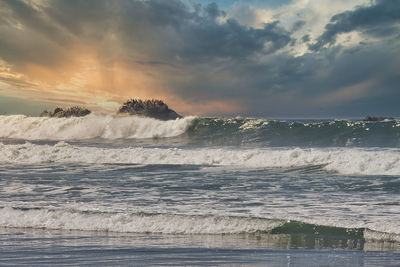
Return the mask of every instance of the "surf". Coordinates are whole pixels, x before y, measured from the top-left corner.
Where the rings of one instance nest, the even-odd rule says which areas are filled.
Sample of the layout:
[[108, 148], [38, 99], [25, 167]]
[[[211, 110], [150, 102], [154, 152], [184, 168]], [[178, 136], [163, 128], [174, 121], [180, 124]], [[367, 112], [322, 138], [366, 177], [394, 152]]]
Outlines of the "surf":
[[254, 217], [224, 216], [210, 215], [185, 215], [161, 213], [125, 212], [95, 211], [37, 208], [1, 207], [0, 212], [0, 227], [11, 228], [25, 228], [55, 230], [67, 230], [128, 233], [157, 234], [211, 235], [239, 234], [292, 234], [318, 236], [330, 236], [336, 238], [362, 239], [383, 241], [400, 242], [400, 233], [395, 229], [384, 232], [374, 230], [360, 226], [349, 227], [337, 225], [327, 225], [282, 219], [273, 219]]
[[400, 148], [400, 121], [390, 120], [378, 122], [353, 121], [343, 120], [302, 122], [298, 121], [284, 121], [248, 118], [202, 118], [190, 116], [175, 120], [161, 121], [156, 119], [134, 116], [121, 117], [117, 116], [92, 114], [84, 117], [57, 118], [41, 117], [31, 117], [20, 115], [0, 116], [0, 139], [5, 140], [13, 139], [35, 141], [41, 140], [66, 141], [89, 141], [93, 140], [100, 141], [128, 140], [127, 141], [157, 139], [160, 143], [172, 141], [179, 145], [210, 146], [271, 147], [291, 147], [295, 146], [302, 147], [383, 147]]
[[130, 146], [118, 148], [112, 147], [101, 147], [73, 144], [62, 141], [54, 144], [38, 144], [27, 142], [20, 144], [10, 144], [0, 142], [0, 164], [40, 164], [55, 163], [59, 164], [74, 163], [97, 164], [115, 164], [119, 163], [130, 164], [161, 165], [159, 164], [184, 165], [225, 166], [243, 168], [291, 168], [313, 166], [320, 166], [326, 171], [352, 175], [400, 175], [400, 149], [376, 148], [297, 148], [250, 148], [242, 149], [225, 147], [221, 148], [207, 147], [209, 148], [145, 147]]
[[75, 140], [106, 139], [110, 140], [121, 139], [165, 138], [168, 137], [178, 136], [186, 132], [191, 123], [196, 117], [187, 117], [180, 119], [165, 121], [135, 116], [128, 116], [124, 117], [107, 115], [98, 115], [93, 114], [83, 117], [58, 118], [42, 117], [30, 117], [23, 115], [0, 116], [0, 139], [40, 140]]

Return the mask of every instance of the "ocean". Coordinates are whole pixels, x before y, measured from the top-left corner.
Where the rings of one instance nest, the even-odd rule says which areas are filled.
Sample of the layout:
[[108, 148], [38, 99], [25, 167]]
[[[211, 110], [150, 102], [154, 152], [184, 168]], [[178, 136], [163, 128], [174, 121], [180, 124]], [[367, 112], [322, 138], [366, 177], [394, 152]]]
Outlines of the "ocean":
[[222, 265], [235, 266], [248, 265], [271, 266], [400, 266], [400, 122], [396, 120], [369, 122], [358, 120], [275, 120], [244, 118], [209, 118], [189, 117], [168, 121], [136, 117], [120, 117], [93, 114], [85, 117], [62, 118], [30, 117], [22, 115], [0, 116], [0, 265], [126, 265], [137, 266]]

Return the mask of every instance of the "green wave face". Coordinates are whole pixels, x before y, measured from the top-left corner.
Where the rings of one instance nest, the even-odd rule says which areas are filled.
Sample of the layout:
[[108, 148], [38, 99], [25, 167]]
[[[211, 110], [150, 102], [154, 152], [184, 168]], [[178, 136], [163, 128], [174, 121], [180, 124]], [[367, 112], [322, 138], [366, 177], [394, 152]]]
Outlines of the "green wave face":
[[399, 121], [366, 122], [361, 121], [355, 122], [343, 120], [339, 121], [313, 122], [309, 123], [298, 122], [272, 121], [261, 119], [257, 119], [237, 118], [233, 119], [213, 118], [199, 118], [194, 120], [188, 130], [187, 134], [191, 143], [202, 145], [223, 145], [234, 146], [238, 145], [253, 146], [285, 146], [342, 147], [400, 147], [400, 125]]
[[317, 249], [330, 248], [342, 249], [361, 250], [400, 250], [400, 235], [374, 231], [366, 228], [350, 228], [310, 224], [297, 221], [289, 221], [268, 231], [268, 238], [275, 237], [282, 243], [285, 242], [287, 247], [294, 249], [301, 248]]
[[342, 238], [363, 239], [364, 235], [365, 228], [348, 228], [328, 226], [309, 224], [300, 222], [293, 221], [285, 223], [271, 230], [270, 234], [299, 234], [319, 236], [329, 236], [338, 238]]

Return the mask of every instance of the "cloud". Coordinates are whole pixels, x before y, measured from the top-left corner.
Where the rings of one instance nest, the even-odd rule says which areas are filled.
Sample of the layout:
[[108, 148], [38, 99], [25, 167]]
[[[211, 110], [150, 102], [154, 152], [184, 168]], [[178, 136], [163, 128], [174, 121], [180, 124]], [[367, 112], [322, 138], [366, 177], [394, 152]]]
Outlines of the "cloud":
[[314, 51], [319, 51], [325, 44], [334, 44], [338, 35], [342, 33], [346, 33], [354, 31], [360, 31], [366, 34], [377, 36], [392, 35], [399, 32], [400, 12], [400, 5], [398, 0], [378, 0], [375, 5], [369, 6], [361, 6], [354, 10], [340, 13], [332, 17], [329, 24], [325, 25], [325, 30], [323, 34], [319, 36], [316, 43], [309, 45], [309, 48]]
[[179, 55], [184, 59], [192, 61], [213, 58], [239, 58], [248, 57], [260, 53], [272, 53], [286, 46], [291, 40], [289, 35], [286, 31], [279, 27], [278, 22], [266, 24], [263, 29], [246, 28], [238, 23], [234, 20], [228, 19], [224, 24], [211, 24], [207, 22], [198, 24], [192, 27], [184, 29], [184, 46]]
[[295, 22], [292, 27], [291, 31], [293, 32], [297, 31], [302, 28], [302, 27], [306, 25], [306, 21], [302, 20], [299, 20]]
[[[75, 77], [84, 75], [88, 77], [95, 75], [100, 82], [88, 81], [86, 85], [94, 87], [85, 90], [97, 92], [100, 90], [115, 94], [132, 95], [143, 97], [154, 95], [165, 97], [183, 90], [168, 85], [169, 76], [173, 71], [175, 76], [189, 69], [200, 74], [185, 74], [200, 76], [204, 75], [197, 65], [222, 61], [239, 61], [262, 54], [273, 53], [290, 43], [290, 34], [282, 28], [277, 21], [266, 24], [260, 29], [243, 26], [233, 19], [224, 19], [226, 14], [215, 4], [188, 6], [179, 0], [163, 1], [159, 0], [143, 1], [138, 0], [126, 1], [52, 1], [40, 5], [34, 6], [22, 1], [15, 1], [5, 1], [1, 4], [9, 24], [0, 29], [0, 33], [5, 37], [0, 40], [0, 57], [12, 65], [14, 71], [22, 73], [26, 76], [24, 80], [42, 80], [48, 85], [43, 87], [44, 92], [53, 86], [68, 91], [83, 89], [79, 86], [68, 85]], [[126, 68], [141, 84], [132, 81], [122, 68]], [[92, 70], [88, 70], [87, 63], [92, 64]], [[18, 87], [14, 80], [13, 85]]]
[[[287, 114], [306, 114], [345, 112], [362, 114], [374, 105], [376, 99], [399, 97], [398, 88], [400, 63], [399, 42], [393, 29], [398, 27], [397, 11], [399, 7], [396, 1], [380, 0], [372, 5], [365, 5], [365, 0], [344, 1], [318, 0], [296, 1], [272, 8], [256, 6], [251, 3], [236, 4], [223, 10], [215, 3], [201, 5], [179, 0], [88, 0], [84, 1], [60, 0], [34, 2], [17, 0], [0, 1], [0, 82], [3, 94], [47, 103], [64, 101], [68, 104], [81, 103], [112, 112], [118, 104], [130, 97], [161, 98], [183, 114], [238, 114], [260, 116]], [[341, 39], [344, 33], [362, 32], [360, 41], [344, 43]], [[376, 108], [395, 110], [395, 104]], [[374, 42], [364, 40], [364, 36], [374, 38]], [[315, 45], [308, 51], [307, 44]]]
[[307, 35], [302, 35], [304, 36], [300, 39], [304, 42], [306, 42], [310, 41], [310, 35], [306, 34]]

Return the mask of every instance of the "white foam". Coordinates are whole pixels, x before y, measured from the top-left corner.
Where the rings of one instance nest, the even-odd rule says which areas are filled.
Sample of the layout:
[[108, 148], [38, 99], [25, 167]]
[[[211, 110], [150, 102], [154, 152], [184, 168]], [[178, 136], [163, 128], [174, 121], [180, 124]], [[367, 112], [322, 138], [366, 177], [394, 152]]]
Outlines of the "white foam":
[[377, 149], [343, 148], [315, 149], [285, 148], [245, 149], [211, 148], [193, 149], [132, 147], [122, 148], [109, 148], [89, 147], [72, 145], [62, 141], [52, 145], [41, 145], [29, 143], [21, 144], [6, 144], [0, 143], [0, 164], [37, 164], [50, 162], [61, 163], [117, 163], [140, 164], [177, 164], [198, 165], [233, 166], [251, 168], [284, 168], [323, 165], [324, 170], [338, 172], [344, 174], [385, 175], [400, 175], [400, 149]]
[[376, 240], [394, 242], [400, 242], [400, 234], [398, 233], [383, 232], [373, 231], [367, 229], [364, 233], [364, 238], [368, 240]]
[[60, 210], [37, 209], [25, 210], [14, 209], [10, 207], [0, 208], [0, 227], [33, 228], [38, 228], [64, 230], [108, 231], [117, 232], [179, 234], [218, 234], [251, 233], [258, 231], [268, 231], [282, 224], [282, 221], [253, 218], [204, 216], [189, 216], [179, 215], [157, 214], [152, 215], [146, 214], [118, 213], [109, 213], [105, 212], [101, 213]]
[[[233, 234], [263, 232], [267, 232], [286, 223], [286, 220], [246, 217], [218, 216], [209, 215], [205, 216], [162, 214], [129, 213], [125, 212], [97, 212], [80, 210], [58, 209], [15, 209], [11, 207], [0, 208], [0, 227], [25, 228], [61, 230], [99, 231], [129, 233], [178, 234]], [[400, 242], [400, 235], [394, 226], [386, 232], [382, 232], [378, 230], [371, 230], [367, 229], [363, 233], [366, 240], [391, 241]], [[326, 225], [350, 228], [372, 226], [373, 229], [377, 227], [360, 222], [352, 225], [337, 225], [331, 222], [326, 224], [320, 222], [316, 225]]]
[[169, 137], [181, 135], [185, 132], [195, 117], [187, 117], [180, 119], [166, 121], [162, 121], [150, 118], [145, 118], [134, 116], [122, 117], [118, 117], [107, 115], [98, 115], [93, 114], [83, 117], [60, 118], [38, 117], [29, 117], [22, 115], [0, 116], [0, 138], [32, 140], [80, 140], [96, 138], [112, 139], [127, 138], [140, 138]]

